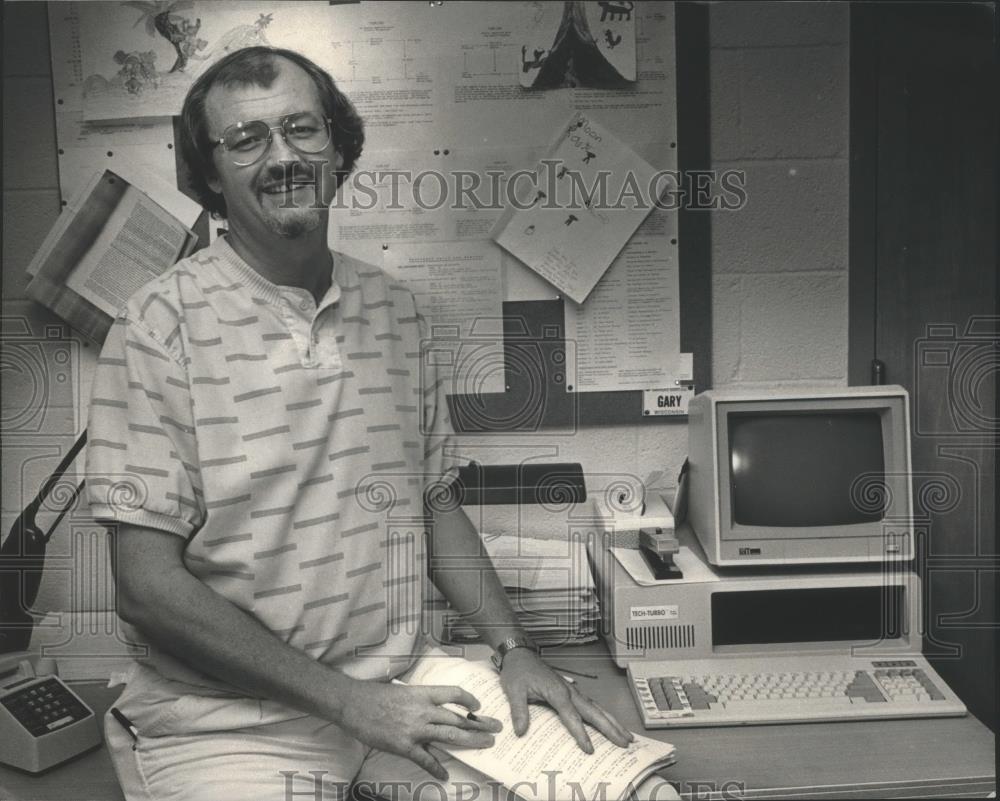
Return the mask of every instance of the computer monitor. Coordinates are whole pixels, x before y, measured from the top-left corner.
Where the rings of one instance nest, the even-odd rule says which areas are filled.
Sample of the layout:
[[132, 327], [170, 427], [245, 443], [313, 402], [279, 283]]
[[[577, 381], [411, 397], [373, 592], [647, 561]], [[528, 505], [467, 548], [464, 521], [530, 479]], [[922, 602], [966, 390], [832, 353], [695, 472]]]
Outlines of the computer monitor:
[[911, 471], [908, 394], [902, 386], [710, 391], [692, 398], [689, 408], [689, 519], [710, 563], [718, 566], [844, 563], [911, 559], [913, 555]]

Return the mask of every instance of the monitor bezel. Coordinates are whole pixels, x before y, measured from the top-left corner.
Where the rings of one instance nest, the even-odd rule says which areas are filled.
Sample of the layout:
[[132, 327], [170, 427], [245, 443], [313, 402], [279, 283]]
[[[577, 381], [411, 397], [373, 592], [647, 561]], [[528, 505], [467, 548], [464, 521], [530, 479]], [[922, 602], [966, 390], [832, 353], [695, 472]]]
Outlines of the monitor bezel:
[[[718, 535], [720, 543], [750, 543], [762, 541], [805, 541], [821, 539], [880, 538], [888, 528], [897, 529], [900, 522], [908, 522], [911, 516], [910, 497], [909, 437], [905, 399], [901, 396], [862, 396], [794, 397], [747, 400], [720, 400], [715, 404], [717, 509], [718, 517]], [[774, 527], [739, 524], [733, 520], [731, 463], [729, 453], [729, 416], [742, 414], [839, 412], [874, 411], [879, 413], [882, 430], [884, 469], [889, 502], [881, 520], [839, 525]]]

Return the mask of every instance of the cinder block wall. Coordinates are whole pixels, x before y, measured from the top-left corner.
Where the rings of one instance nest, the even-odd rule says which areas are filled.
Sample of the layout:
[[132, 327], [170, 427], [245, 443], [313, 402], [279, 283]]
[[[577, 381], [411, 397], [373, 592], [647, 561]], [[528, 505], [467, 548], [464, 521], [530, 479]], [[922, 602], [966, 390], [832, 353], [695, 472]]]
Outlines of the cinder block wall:
[[3, 259], [3, 303], [24, 297], [23, 291], [26, 284], [24, 269], [58, 215], [60, 208], [56, 154], [56, 144], [46, 4], [38, 2], [4, 3], [3, 71], [3, 210], [4, 214]]
[[848, 254], [849, 8], [848, 4], [829, 2], [725, 2], [710, 4], [710, 79], [713, 168], [745, 170], [748, 204], [738, 212], [715, 212], [712, 222], [713, 325], [713, 383], [717, 386], [812, 383], [842, 385], [847, 384]]
[[0, 296], [3, 319], [2, 435], [2, 499], [0, 503], [0, 534], [6, 536], [22, 508], [30, 501], [73, 441], [73, 413], [64, 413], [43, 422], [26, 412], [41, 405], [72, 403], [72, 394], [61, 384], [56, 392], [57, 371], [52, 369], [46, 336], [62, 325], [58, 318], [25, 298], [26, 267], [60, 212], [61, 203], [58, 185], [57, 156], [46, 4], [39, 2], [3, 3], [3, 239]]

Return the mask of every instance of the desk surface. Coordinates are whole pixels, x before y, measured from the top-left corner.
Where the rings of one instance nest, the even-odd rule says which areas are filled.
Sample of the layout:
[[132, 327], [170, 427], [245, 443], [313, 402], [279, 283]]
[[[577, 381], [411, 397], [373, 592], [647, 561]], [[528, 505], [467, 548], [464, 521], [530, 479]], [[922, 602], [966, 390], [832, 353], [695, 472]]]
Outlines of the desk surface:
[[[961, 718], [851, 722], [696, 729], [650, 730], [647, 735], [676, 744], [679, 761], [664, 773], [686, 798], [800, 798], [808, 792], [809, 798], [930, 797], [983, 797], [995, 788], [995, 734], [972, 716]], [[0, 766], [0, 800], [56, 801], [60, 799], [114, 801], [122, 800], [106, 750], [102, 748], [36, 777]], [[597, 680], [577, 678], [578, 689], [601, 703], [631, 730], [642, 731], [639, 717], [627, 688], [623, 672], [613, 665], [601, 644], [562, 650], [551, 655], [552, 662], [599, 676]], [[119, 692], [95, 684], [74, 685], [84, 699], [101, 715], [111, 705]]]
[[[658, 729], [645, 731], [645, 735], [675, 744], [678, 755], [677, 763], [663, 773], [686, 798], [802, 798], [807, 792], [810, 798], [883, 797], [983, 797], [995, 789], [995, 735], [972, 715], [961, 718], [946, 718], [704, 728]], [[600, 677], [596, 680], [577, 678], [577, 687], [612, 712], [627, 729], [643, 732], [640, 717], [627, 686], [624, 671], [614, 666], [602, 644], [582, 647], [569, 659], [569, 648], [550, 660]]]

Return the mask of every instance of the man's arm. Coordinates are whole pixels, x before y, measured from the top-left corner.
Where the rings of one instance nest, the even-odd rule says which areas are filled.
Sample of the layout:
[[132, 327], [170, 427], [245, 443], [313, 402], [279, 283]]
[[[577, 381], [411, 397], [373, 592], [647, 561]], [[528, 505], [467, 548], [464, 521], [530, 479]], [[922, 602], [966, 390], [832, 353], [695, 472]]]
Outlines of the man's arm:
[[[450, 603], [474, 625], [488, 644], [495, 649], [507, 637], [525, 636], [489, 557], [483, 553], [481, 540], [474, 526], [461, 508], [443, 510], [435, 509], [430, 541], [431, 578]], [[598, 705], [565, 682], [530, 649], [518, 648], [509, 652], [504, 659], [501, 680], [510, 703], [515, 732], [520, 736], [527, 731], [529, 723], [528, 701], [541, 700], [552, 706], [582, 749], [589, 753], [594, 749], [584, 727], [584, 721], [594, 726], [613, 742], [623, 747], [632, 740], [632, 735]]]
[[473, 748], [490, 747], [500, 722], [486, 717], [474, 722], [439, 706], [449, 702], [476, 710], [480, 703], [469, 693], [456, 687], [405, 687], [355, 679], [326, 666], [274, 636], [264, 626], [191, 574], [182, 562], [183, 538], [155, 529], [119, 524], [115, 537], [118, 614], [139, 629], [149, 639], [205, 673], [225, 681], [255, 697], [271, 699], [334, 722], [366, 744], [408, 757], [436, 777], [446, 780], [447, 772], [426, 747], [431, 741]]

